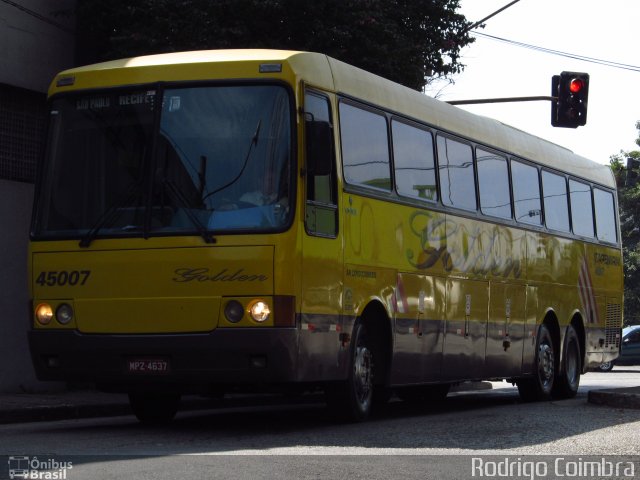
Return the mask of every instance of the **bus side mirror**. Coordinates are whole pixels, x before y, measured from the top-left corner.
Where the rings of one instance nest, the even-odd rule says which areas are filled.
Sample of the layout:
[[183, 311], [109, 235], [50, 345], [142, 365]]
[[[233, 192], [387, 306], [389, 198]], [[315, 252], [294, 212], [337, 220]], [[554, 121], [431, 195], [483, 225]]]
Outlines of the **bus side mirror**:
[[332, 152], [332, 129], [329, 123], [324, 121], [305, 121], [306, 149], [306, 155], [307, 171], [310, 176], [325, 176], [331, 174], [333, 157]]

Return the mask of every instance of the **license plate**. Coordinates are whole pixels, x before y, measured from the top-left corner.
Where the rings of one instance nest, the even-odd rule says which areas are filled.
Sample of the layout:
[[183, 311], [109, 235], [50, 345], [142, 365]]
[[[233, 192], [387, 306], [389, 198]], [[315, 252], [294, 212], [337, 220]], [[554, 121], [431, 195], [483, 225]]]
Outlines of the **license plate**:
[[161, 374], [168, 373], [170, 365], [168, 359], [158, 358], [134, 358], [126, 360], [126, 370], [130, 373]]

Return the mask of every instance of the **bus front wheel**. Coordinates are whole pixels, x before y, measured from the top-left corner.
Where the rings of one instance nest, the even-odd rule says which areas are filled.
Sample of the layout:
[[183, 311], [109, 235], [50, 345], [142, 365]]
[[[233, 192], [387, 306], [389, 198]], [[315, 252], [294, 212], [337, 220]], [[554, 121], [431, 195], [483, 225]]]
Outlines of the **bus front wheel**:
[[147, 425], [156, 425], [168, 423], [173, 419], [178, 410], [180, 402], [180, 395], [175, 393], [139, 392], [131, 392], [129, 395], [129, 401], [133, 412], [140, 422]]
[[550, 399], [556, 378], [555, 355], [555, 351], [551, 333], [546, 325], [542, 324], [539, 329], [536, 347], [536, 353], [534, 365], [534, 373], [532, 377], [524, 378], [517, 381], [517, 385], [520, 396], [524, 401], [529, 401], [546, 400]]
[[358, 322], [353, 330], [349, 372], [347, 380], [331, 386], [327, 390], [327, 400], [331, 408], [343, 418], [353, 421], [362, 421], [369, 417], [372, 409], [374, 388], [373, 382], [374, 368], [374, 355], [371, 340], [368, 336], [365, 324]]

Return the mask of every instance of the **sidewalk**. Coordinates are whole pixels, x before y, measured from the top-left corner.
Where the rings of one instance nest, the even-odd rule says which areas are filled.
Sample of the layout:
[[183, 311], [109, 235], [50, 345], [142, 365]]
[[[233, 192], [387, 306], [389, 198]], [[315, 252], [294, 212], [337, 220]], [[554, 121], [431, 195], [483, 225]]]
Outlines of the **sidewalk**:
[[[103, 393], [92, 390], [81, 390], [77, 391], [65, 391], [57, 393], [31, 394], [0, 394], [0, 424], [87, 418], [127, 415], [132, 415], [126, 394]], [[588, 402], [594, 404], [612, 406], [610, 407], [640, 409], [640, 387], [594, 390], [588, 391]], [[226, 400], [199, 396], [185, 396], [182, 400], [180, 411], [219, 408], [228, 404]], [[487, 389], [486, 382], [476, 382], [472, 384], [463, 384], [464, 388], [458, 388], [454, 391], [479, 390]], [[248, 406], [255, 403], [255, 397], [241, 396], [244, 398], [234, 400], [235, 406]]]

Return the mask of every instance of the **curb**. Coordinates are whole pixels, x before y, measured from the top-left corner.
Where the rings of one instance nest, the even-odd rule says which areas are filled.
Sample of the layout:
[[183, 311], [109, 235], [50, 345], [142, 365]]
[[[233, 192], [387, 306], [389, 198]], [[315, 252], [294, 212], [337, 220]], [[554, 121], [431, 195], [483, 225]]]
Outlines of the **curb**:
[[588, 402], [597, 405], [605, 405], [613, 407], [621, 408], [640, 409], [640, 387], [632, 387], [628, 388], [609, 389], [597, 390], [592, 390], [588, 392]]

